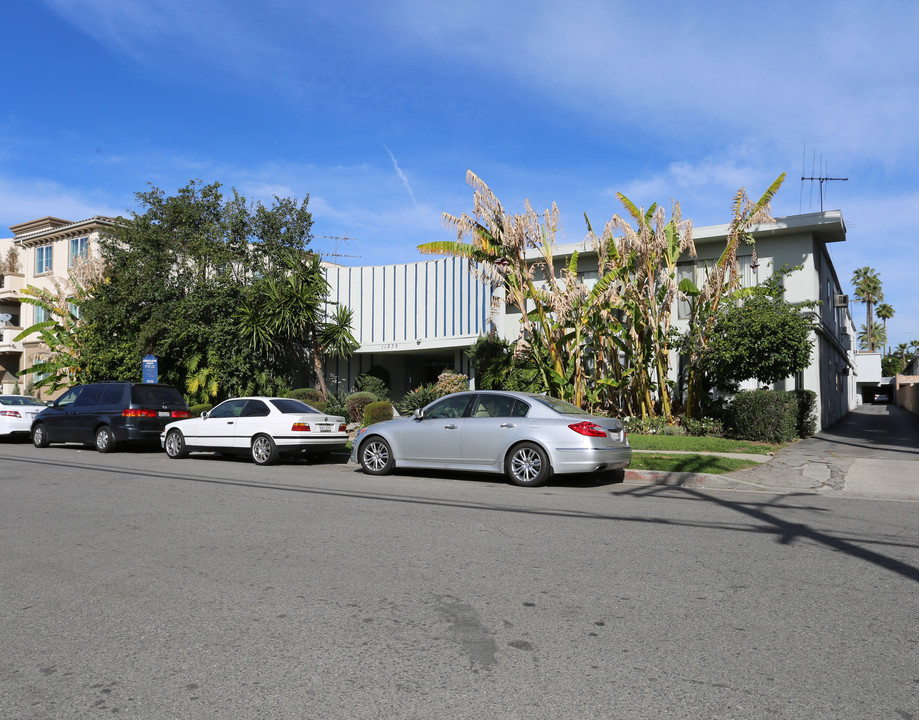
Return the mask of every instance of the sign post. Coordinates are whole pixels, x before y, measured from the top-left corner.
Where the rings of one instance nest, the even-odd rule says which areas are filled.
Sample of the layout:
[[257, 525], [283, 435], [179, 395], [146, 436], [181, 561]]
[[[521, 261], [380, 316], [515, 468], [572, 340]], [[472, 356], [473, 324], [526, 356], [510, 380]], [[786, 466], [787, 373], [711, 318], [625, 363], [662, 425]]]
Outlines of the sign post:
[[143, 383], [158, 383], [158, 358], [151, 354], [144, 357], [142, 361], [142, 375]]

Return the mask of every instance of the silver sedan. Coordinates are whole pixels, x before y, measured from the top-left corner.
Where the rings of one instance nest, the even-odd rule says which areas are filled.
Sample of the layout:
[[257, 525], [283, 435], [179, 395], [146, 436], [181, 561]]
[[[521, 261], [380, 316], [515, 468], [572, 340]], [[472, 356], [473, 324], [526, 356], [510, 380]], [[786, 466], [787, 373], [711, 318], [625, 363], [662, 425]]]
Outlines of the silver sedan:
[[525, 393], [498, 391], [469, 391], [449, 395], [434, 402], [412, 416], [379, 423], [363, 428], [354, 440], [351, 460], [360, 463], [364, 472], [373, 475], [387, 474], [395, 468], [420, 468], [505, 473], [512, 482], [521, 486], [540, 486], [554, 474], [599, 472], [626, 468], [631, 460], [631, 451], [623, 425], [619, 419], [591, 415], [572, 404], [546, 396]]

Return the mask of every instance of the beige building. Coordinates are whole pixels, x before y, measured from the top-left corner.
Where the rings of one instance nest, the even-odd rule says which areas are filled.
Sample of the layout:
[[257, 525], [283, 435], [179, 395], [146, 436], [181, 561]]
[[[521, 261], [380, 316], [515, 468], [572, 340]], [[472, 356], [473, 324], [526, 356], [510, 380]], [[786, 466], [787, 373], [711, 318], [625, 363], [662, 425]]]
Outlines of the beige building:
[[66, 291], [70, 271], [75, 264], [88, 257], [98, 240], [100, 233], [114, 226], [113, 218], [99, 216], [76, 222], [50, 216], [11, 226], [12, 238], [0, 238], [0, 392], [11, 395], [18, 387], [20, 393], [30, 389], [32, 378], [28, 376], [18, 377], [17, 372], [29, 366], [47, 350], [35, 335], [20, 341], [14, 340], [24, 329], [45, 318], [42, 309], [22, 301], [24, 288], [31, 286], [56, 292], [56, 284]]

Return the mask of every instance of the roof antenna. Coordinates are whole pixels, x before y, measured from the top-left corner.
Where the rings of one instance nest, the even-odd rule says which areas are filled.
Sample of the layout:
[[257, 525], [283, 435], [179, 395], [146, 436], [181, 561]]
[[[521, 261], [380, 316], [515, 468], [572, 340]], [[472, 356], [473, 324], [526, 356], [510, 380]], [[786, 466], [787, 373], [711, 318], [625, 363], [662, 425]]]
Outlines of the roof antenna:
[[[811, 194], [812, 196], [813, 182], [815, 181], [819, 182], [820, 200], [820, 211], [824, 212], [824, 200], [825, 194], [824, 183], [830, 181], [848, 181], [848, 178], [838, 177], [832, 177], [828, 176], [828, 171], [821, 155], [820, 163], [822, 167], [819, 175], [806, 177], [804, 174], [804, 157], [802, 157], [802, 174], [801, 178], [802, 184], [802, 198], [803, 196], [803, 185], [804, 181], [811, 181]], [[806, 143], [804, 153], [806, 154]], [[816, 154], [813, 159], [816, 160]], [[815, 171], [812, 168], [812, 173]]]

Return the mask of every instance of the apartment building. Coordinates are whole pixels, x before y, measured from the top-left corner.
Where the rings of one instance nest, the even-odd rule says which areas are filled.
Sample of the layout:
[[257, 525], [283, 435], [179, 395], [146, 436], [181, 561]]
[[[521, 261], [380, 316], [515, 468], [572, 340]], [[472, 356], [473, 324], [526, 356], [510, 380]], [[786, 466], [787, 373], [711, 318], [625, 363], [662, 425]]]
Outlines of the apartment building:
[[45, 318], [42, 309], [22, 301], [24, 288], [31, 286], [55, 292], [57, 286], [67, 290], [69, 273], [74, 264], [87, 257], [98, 240], [99, 234], [114, 226], [113, 218], [98, 216], [76, 222], [49, 216], [11, 226], [12, 237], [0, 239], [0, 389], [5, 394], [11, 394], [17, 386], [24, 392], [31, 378], [17, 378], [18, 371], [31, 365], [48, 349], [34, 336], [19, 341], [13, 340], [24, 329]]

